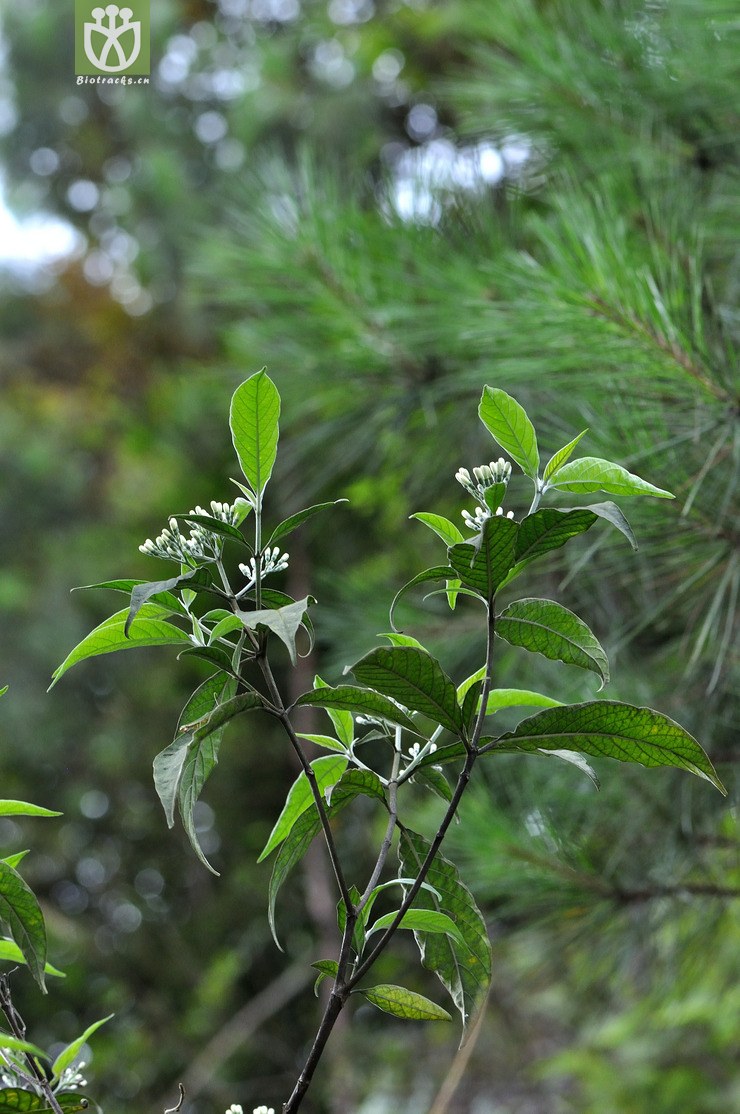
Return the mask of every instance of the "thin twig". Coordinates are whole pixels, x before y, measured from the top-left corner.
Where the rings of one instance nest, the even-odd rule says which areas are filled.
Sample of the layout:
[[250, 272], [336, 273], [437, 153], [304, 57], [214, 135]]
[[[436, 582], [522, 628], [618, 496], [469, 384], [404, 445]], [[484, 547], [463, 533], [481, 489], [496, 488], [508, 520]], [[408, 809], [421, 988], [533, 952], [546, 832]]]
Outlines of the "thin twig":
[[304, 752], [282, 700], [267, 657], [263, 653], [259, 659], [263, 675], [267, 684], [271, 699], [277, 710], [277, 717], [282, 725], [297, 756], [308, 781], [317, 810], [339, 891], [348, 913], [353, 910], [353, 904], [341, 864], [331, 828], [324, 799], [319, 788], [314, 771]]
[[[0, 976], [0, 1006], [5, 1015], [14, 1038], [24, 1042], [26, 1038], [26, 1025], [13, 1004], [8, 980], [6, 976]], [[41, 1090], [50, 1109], [56, 1114], [64, 1114], [56, 1098], [50, 1082], [32, 1054], [25, 1052], [25, 1058], [37, 1088]]]

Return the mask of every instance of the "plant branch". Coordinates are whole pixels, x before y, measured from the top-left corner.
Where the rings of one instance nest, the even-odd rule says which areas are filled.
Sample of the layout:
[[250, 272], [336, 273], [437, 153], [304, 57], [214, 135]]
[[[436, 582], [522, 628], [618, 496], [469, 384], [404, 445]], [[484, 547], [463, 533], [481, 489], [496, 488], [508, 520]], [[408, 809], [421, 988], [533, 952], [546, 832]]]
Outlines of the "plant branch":
[[354, 908], [339, 857], [324, 801], [313, 770], [302, 748], [282, 699], [265, 652], [260, 655], [260, 665], [272, 700], [276, 710], [276, 715], [283, 727], [306, 775], [317, 810], [338, 888], [349, 917]]
[[397, 740], [391, 776], [388, 782], [388, 805], [389, 813], [388, 822], [377, 860], [366, 888], [357, 905], [356, 910], [358, 915], [363, 911], [375, 887], [378, 883], [389, 854], [397, 821], [397, 800], [398, 778], [401, 755], [399, 736], [400, 736], [400, 727], [397, 731]]
[[[0, 1007], [4, 1013], [11, 1031], [15, 1038], [22, 1041], [26, 1040], [26, 1026], [13, 1004], [8, 980], [6, 976], [0, 976]], [[41, 1090], [50, 1109], [56, 1114], [64, 1114], [55, 1096], [50, 1082], [32, 1054], [25, 1052], [25, 1058], [36, 1085]]]

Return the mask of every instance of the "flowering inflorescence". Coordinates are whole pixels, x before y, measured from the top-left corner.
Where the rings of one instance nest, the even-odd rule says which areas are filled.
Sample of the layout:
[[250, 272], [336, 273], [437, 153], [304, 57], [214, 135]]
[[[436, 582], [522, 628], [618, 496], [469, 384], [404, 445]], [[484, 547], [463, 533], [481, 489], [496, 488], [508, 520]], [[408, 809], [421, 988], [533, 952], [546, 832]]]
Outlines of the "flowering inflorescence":
[[[271, 574], [285, 570], [288, 566], [289, 560], [289, 554], [281, 553], [278, 546], [272, 548], [268, 546], [260, 556], [259, 565], [259, 574], [260, 580]], [[239, 569], [247, 579], [247, 583], [237, 594], [237, 598], [241, 597], [255, 585], [257, 578], [257, 560], [253, 557], [246, 563], [240, 563]]]
[[[142, 553], [192, 566], [199, 561], [214, 561], [220, 558], [223, 548], [223, 539], [206, 525], [199, 523], [193, 523], [187, 538], [181, 531], [177, 519], [169, 518], [169, 524], [155, 540], [148, 539], [138, 548]], [[239, 512], [236, 506], [211, 500], [209, 512], [198, 505], [185, 516], [209, 517], [232, 526], [239, 522]]]
[[[264, 1105], [262, 1105], [253, 1109], [252, 1114], [275, 1114], [274, 1108], [269, 1108]], [[232, 1104], [224, 1114], [244, 1114], [243, 1107], [239, 1104]]]
[[[481, 531], [484, 524], [492, 515], [504, 515], [503, 509], [500, 505], [494, 512], [486, 496], [490, 489], [501, 485], [505, 488], [511, 476], [511, 464], [501, 458], [486, 465], [473, 468], [473, 478], [466, 468], [460, 467], [455, 477], [464, 489], [475, 498], [478, 504], [473, 515], [465, 509], [461, 513], [466, 525], [470, 530]], [[505, 517], [513, 519], [513, 512], [509, 511]]]

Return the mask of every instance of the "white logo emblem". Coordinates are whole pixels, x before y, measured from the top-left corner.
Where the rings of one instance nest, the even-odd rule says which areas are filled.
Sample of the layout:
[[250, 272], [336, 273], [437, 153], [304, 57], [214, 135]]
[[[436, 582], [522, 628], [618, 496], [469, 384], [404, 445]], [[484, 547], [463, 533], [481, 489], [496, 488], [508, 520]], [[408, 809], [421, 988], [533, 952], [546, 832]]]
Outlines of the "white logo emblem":
[[[98, 69], [111, 73], [117, 73], [131, 66], [139, 56], [141, 45], [141, 21], [132, 21], [133, 10], [128, 7], [119, 8], [117, 4], [110, 4], [104, 9], [98, 6], [91, 11], [93, 22], [84, 23], [84, 50], [89, 61]], [[120, 40], [129, 31], [133, 32], [133, 41], [129, 53], [125, 53]]]

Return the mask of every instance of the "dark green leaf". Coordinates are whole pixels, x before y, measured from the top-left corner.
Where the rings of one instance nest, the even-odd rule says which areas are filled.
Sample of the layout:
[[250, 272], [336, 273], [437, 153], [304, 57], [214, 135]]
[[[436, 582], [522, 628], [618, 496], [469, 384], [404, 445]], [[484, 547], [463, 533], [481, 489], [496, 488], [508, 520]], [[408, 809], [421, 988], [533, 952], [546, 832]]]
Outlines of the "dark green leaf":
[[[475, 1019], [485, 1000], [491, 977], [491, 952], [484, 920], [469, 890], [461, 881], [456, 867], [438, 852], [426, 878], [441, 897], [435, 897], [426, 890], [421, 890], [414, 901], [414, 907], [445, 913], [457, 925], [466, 943], [461, 944], [445, 935], [422, 932], [415, 933], [423, 964], [427, 969], [432, 970], [447, 988], [461, 1014], [465, 1031]], [[407, 829], [402, 833], [399, 845], [401, 873], [407, 876], [416, 876], [430, 849], [429, 841]]]
[[288, 535], [300, 525], [324, 509], [330, 508], [342, 503], [347, 503], [348, 499], [340, 499], [317, 504], [298, 512], [284, 520], [274, 529], [267, 543], [267, 547], [273, 546], [279, 540]]
[[[455, 742], [436, 748], [438, 749], [422, 758], [417, 769], [423, 769], [430, 766], [441, 765], [460, 758], [464, 758], [467, 753], [463, 742]], [[416, 775], [416, 769], [413, 774]]]
[[234, 445], [243, 473], [256, 494], [260, 497], [271, 475], [276, 456], [279, 432], [280, 398], [278, 391], [263, 369], [238, 386], [232, 398], [230, 412], [230, 426]]
[[515, 561], [515, 553], [519, 524], [503, 516], [494, 515], [485, 520], [479, 536], [474, 542], [455, 545], [448, 550], [449, 561], [462, 583], [478, 592], [485, 600], [490, 601], [501, 583], [505, 580]]
[[466, 725], [471, 729], [475, 720], [478, 709], [483, 682], [479, 681], [472, 684], [464, 694], [461, 705], [463, 720]]
[[671, 766], [685, 769], [708, 781], [725, 794], [724, 789], [709, 758], [695, 739], [672, 719], [653, 710], [615, 701], [593, 701], [548, 709], [521, 722], [515, 730], [488, 744], [488, 749], [494, 750], [504, 746], [524, 750], [565, 750], [638, 763], [648, 767]]
[[463, 730], [462, 713], [457, 701], [455, 685], [443, 670], [439, 662], [424, 650], [405, 647], [381, 647], [372, 651], [351, 668], [357, 679], [410, 708], [421, 713], [454, 733], [458, 734]]
[[178, 628], [162, 619], [163, 610], [158, 604], [148, 603], [141, 608], [135, 628], [127, 638], [125, 631], [128, 609], [122, 610], [103, 622], [85, 637], [70, 653], [60, 666], [54, 672], [50, 690], [71, 667], [84, 659], [124, 649], [140, 647], [189, 643], [189, 636]]
[[11, 935], [20, 949], [31, 973], [41, 989], [45, 991], [44, 972], [47, 944], [43, 916], [37, 900], [32, 891], [14, 868], [4, 861], [0, 861], [0, 920], [9, 926]]
[[542, 508], [521, 520], [515, 555], [517, 564], [531, 561], [535, 558], [562, 546], [571, 538], [588, 530], [596, 520], [596, 514], [588, 509], [562, 510], [551, 508]]
[[511, 644], [542, 655], [552, 660], [559, 660], [597, 673], [602, 678], [602, 686], [609, 681], [608, 661], [602, 647], [587, 626], [579, 617], [555, 601], [529, 598], [513, 602], [498, 617], [496, 623], [496, 633]]
[[379, 984], [371, 988], [364, 988], [357, 991], [378, 1008], [399, 1018], [415, 1020], [435, 1020], [452, 1021], [451, 1015], [444, 1009], [422, 995], [392, 984]]
[[525, 474], [536, 481], [539, 465], [539, 456], [535, 431], [533, 426], [523, 407], [513, 398], [502, 390], [485, 386], [478, 411], [482, 421], [500, 447], [517, 463]]
[[452, 799], [452, 789], [447, 779], [441, 770], [437, 769], [436, 764], [423, 767], [418, 767], [415, 771], [413, 776], [415, 781], [422, 785], [441, 799], [449, 803]]
[[620, 466], [604, 459], [592, 457], [583, 457], [562, 466], [548, 484], [548, 488], [556, 488], [560, 490], [584, 493], [599, 491], [623, 496], [646, 495], [662, 498], [676, 498], [673, 494], [663, 489], [658, 488]]
[[545, 467], [543, 474], [543, 480], [547, 482], [570, 457], [574, 449], [588, 430], [588, 428], [586, 428], [572, 440], [556, 452], [550, 459]]
[[[298, 817], [310, 807], [314, 800], [313, 794], [306, 773], [302, 771], [291, 787], [284, 806], [257, 861], [261, 862], [286, 838]], [[310, 764], [315, 776], [319, 791], [323, 794], [328, 787], [334, 785], [345, 771], [348, 761], [347, 756], [329, 755], [315, 760]]]
[[[461, 944], [445, 935], [420, 932], [415, 933], [423, 964], [427, 969], [432, 970], [447, 988], [461, 1014], [465, 1032], [475, 1019], [485, 1000], [491, 977], [491, 952], [484, 920], [469, 890], [461, 881], [456, 867], [438, 852], [426, 877], [440, 896], [436, 897], [424, 889], [415, 897], [414, 906], [444, 913], [454, 921], [466, 942]], [[412, 876], [417, 874], [430, 848], [429, 842], [409, 829], [402, 833], [399, 845], [399, 856], [402, 874]]]
[[633, 550], [637, 550], [638, 546], [633, 532], [629, 523], [622, 511], [617, 505], [610, 501], [592, 504], [585, 509], [609, 522], [625, 536], [629, 542]]
[[166, 814], [168, 826], [172, 827], [174, 823], [174, 811], [180, 784], [190, 748], [197, 752], [214, 733], [219, 731], [235, 716], [264, 705], [258, 693], [248, 692], [227, 700], [220, 704], [209, 714], [201, 720], [182, 726], [179, 733], [170, 745], [154, 759], [154, 783]]
[[448, 566], [438, 566], [429, 568], [418, 574], [406, 583], [397, 593], [392, 602], [389, 615], [390, 623], [394, 630], [396, 629], [393, 618], [395, 609], [399, 601], [404, 594], [412, 588], [422, 583], [434, 580], [444, 579], [450, 581], [456, 580], [457, 576], [455, 569]]
[[[218, 720], [224, 709], [231, 709], [238, 683], [235, 678], [226, 678], [221, 674], [207, 680], [193, 695], [183, 711], [184, 723], [191, 725], [203, 719], [203, 728], [196, 730], [187, 749], [177, 790], [178, 808], [185, 831], [198, 858], [212, 873], [217, 874], [205, 857], [199, 842], [194, 821], [194, 808], [205, 783], [218, 762], [219, 751], [227, 718], [219, 724]], [[210, 723], [211, 715], [214, 720], [213, 730]]]
[[137, 585], [132, 589], [130, 606], [124, 627], [124, 633], [126, 637], [130, 637], [130, 628], [132, 623], [145, 603], [151, 598], [185, 586], [194, 591], [199, 589], [206, 590], [211, 588], [213, 583], [211, 573], [205, 568], [198, 568], [169, 579], [156, 582], [145, 582]]
[[221, 672], [229, 674], [233, 674], [234, 670], [231, 656], [224, 648], [214, 645], [207, 646], [190, 646], [179, 654], [177, 658], [197, 658], [205, 661], [214, 666]]
[[295, 706], [309, 705], [313, 706], [346, 710], [367, 717], [380, 719], [401, 726], [418, 735], [423, 734], [406, 713], [384, 695], [369, 690], [347, 685], [334, 687], [320, 688], [304, 694], [295, 701]]
[[246, 628], [253, 629], [260, 625], [267, 628], [277, 635], [286, 646], [289, 652], [292, 664], [296, 665], [296, 637], [298, 629], [302, 625], [305, 613], [309, 605], [315, 601], [313, 597], [308, 596], [303, 599], [276, 609], [271, 608], [248, 612], [239, 611], [238, 616]]

